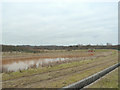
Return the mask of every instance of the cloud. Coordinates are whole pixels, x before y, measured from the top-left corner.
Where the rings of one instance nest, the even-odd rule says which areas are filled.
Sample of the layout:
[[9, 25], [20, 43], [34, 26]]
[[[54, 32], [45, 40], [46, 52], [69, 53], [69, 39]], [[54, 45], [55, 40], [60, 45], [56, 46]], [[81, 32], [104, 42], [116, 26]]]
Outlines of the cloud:
[[102, 3], [94, 3], [96, 2], [88, 3], [79, 3], [79, 1], [77, 1], [73, 3], [61, 1], [62, 2], [49, 2], [29, 3], [3, 3], [2, 7], [3, 25], [3, 44], [22, 44], [41, 45], [45, 45], [49, 44], [60, 45], [77, 44], [81, 43], [86, 44], [90, 43], [93, 44], [107, 43], [108, 42], [116, 44], [117, 42], [117, 18], [117, 3], [110, 3], [106, 2]]

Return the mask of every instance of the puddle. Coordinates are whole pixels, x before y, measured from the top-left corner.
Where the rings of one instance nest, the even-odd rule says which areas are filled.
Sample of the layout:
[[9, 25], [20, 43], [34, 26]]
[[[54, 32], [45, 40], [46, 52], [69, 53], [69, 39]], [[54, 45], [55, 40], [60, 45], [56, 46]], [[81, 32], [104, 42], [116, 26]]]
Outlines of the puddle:
[[49, 58], [51, 59], [47, 58], [45, 59], [31, 60], [19, 61], [9, 62], [9, 64], [3, 64], [2, 66], [2, 70], [0, 72], [13, 72], [22, 70], [26, 70], [30, 68], [38, 68], [39, 66], [48, 65], [51, 63], [65, 61], [66, 60], [70, 60], [70, 58]]

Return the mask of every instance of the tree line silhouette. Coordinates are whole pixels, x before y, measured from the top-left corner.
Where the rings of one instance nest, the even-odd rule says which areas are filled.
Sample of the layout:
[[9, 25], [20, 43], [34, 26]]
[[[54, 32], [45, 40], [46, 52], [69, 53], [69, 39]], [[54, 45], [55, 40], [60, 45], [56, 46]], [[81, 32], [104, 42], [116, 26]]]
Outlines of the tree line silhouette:
[[78, 45], [64, 46], [58, 46], [54, 45], [46, 46], [37, 46], [23, 45], [16, 45], [18, 46], [10, 45], [0, 45], [0, 47], [1, 47], [3, 52], [11, 52], [15, 51], [22, 52], [32, 52], [36, 53], [41, 51], [39, 50], [66, 50], [70, 51], [71, 50], [86, 49], [115, 49], [120, 50], [120, 45]]

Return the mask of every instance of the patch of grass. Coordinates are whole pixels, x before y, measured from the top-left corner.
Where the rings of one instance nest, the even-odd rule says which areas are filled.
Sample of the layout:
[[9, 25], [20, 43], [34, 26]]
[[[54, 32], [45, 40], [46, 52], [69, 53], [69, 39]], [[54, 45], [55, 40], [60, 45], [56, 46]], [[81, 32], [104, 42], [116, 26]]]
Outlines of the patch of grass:
[[64, 87], [71, 84], [83, 79], [91, 75], [93, 75], [93, 74], [98, 72], [104, 69], [105, 69], [105, 68], [110, 66], [110, 64], [102, 67], [101, 66], [94, 68], [94, 71], [93, 69], [93, 68], [92, 68], [81, 73], [78, 72], [71, 75], [68, 75], [58, 80], [55, 80], [52, 82], [49, 81], [45, 83], [48, 84], [44, 86], [43, 84], [42, 86], [42, 83], [38, 85], [37, 83], [34, 87], [41, 88], [45, 87], [43, 88], [50, 88], [48, 87], [55, 88], [59, 88]]
[[[7, 52], [3, 52], [2, 55], [4, 60], [4, 57], [7, 57], [5, 58], [10, 57], [18, 57], [16, 56], [20, 57], [33, 56], [37, 56], [46, 54], [44, 55], [49, 54], [49, 55], [54, 54], [68, 54], [72, 53], [73, 54], [85, 52], [88, 52], [88, 49], [81, 49], [79, 50], [70, 50], [72, 51], [64, 50], [46, 50], [42, 51], [39, 53], [33, 53], [19, 52], [11, 52], [13, 53]], [[108, 49], [96, 49], [95, 52], [107, 52], [116, 51], [118, 50]]]
[[118, 69], [116, 69], [116, 70], [110, 73], [104, 77], [102, 78], [98, 81], [92, 85], [87, 88], [118, 88]]

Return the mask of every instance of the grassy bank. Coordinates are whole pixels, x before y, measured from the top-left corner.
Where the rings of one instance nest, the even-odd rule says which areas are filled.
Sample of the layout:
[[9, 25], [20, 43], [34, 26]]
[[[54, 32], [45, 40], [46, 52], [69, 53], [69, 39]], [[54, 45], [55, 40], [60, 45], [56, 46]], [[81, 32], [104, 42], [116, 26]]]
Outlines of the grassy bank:
[[117, 69], [113, 71], [102, 78], [95, 83], [88, 87], [89, 88], [118, 88], [118, 69]]

